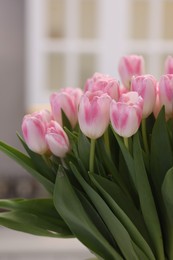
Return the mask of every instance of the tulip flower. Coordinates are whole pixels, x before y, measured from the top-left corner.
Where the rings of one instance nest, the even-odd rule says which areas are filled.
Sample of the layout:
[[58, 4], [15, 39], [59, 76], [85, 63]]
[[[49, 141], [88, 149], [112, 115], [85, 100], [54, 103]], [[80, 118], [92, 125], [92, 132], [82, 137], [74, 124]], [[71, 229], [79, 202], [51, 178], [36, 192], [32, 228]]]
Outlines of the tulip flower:
[[131, 88], [132, 91], [136, 91], [142, 97], [144, 102], [143, 109], [143, 118], [147, 118], [153, 111], [155, 105], [156, 99], [156, 79], [151, 75], [144, 75], [140, 76], [132, 77]]
[[110, 75], [106, 75], [99, 73], [95, 73], [92, 78], [89, 78], [86, 82], [85, 87], [84, 85], [84, 89], [85, 93], [87, 91], [95, 92], [96, 91], [103, 91], [101, 92], [106, 93], [113, 99], [118, 100], [119, 96], [119, 82], [115, 79], [109, 76]]
[[23, 137], [24, 137], [26, 143], [31, 150], [39, 154], [44, 154], [47, 152], [48, 148], [47, 143], [45, 139], [46, 129], [47, 129], [47, 125], [51, 119], [51, 116], [48, 110], [43, 110], [39, 112], [35, 112], [32, 114], [25, 115], [23, 119], [22, 126]]
[[137, 92], [129, 92], [125, 94], [124, 95], [123, 93], [118, 102], [114, 100], [111, 101], [110, 108], [110, 118], [112, 126], [115, 132], [119, 134], [119, 135], [127, 138], [131, 136], [136, 133], [140, 125], [142, 118], [143, 100], [141, 96], [139, 96]]
[[156, 90], [156, 100], [155, 105], [153, 111], [154, 116], [156, 119], [162, 107], [160, 101], [159, 88], [157, 83]]
[[67, 135], [63, 129], [58, 122], [52, 120], [49, 124], [47, 128], [47, 131], [45, 137], [46, 140], [50, 151], [55, 155], [61, 158], [63, 158], [70, 149], [70, 147], [69, 140]]
[[129, 89], [130, 87], [131, 80], [132, 76], [138, 76], [144, 74], [144, 60], [142, 56], [132, 55], [128, 55], [130, 56], [123, 56], [120, 60], [118, 68], [120, 77], [122, 82], [123, 83], [125, 87]]
[[109, 122], [109, 115], [110, 103], [111, 99], [109, 95], [100, 91], [95, 92], [93, 93], [89, 91], [87, 91], [82, 97], [79, 106], [78, 119], [81, 131], [88, 137], [92, 139], [94, 139], [98, 138], [103, 135], [103, 134], [108, 126]]
[[165, 61], [164, 68], [165, 75], [166, 74], [173, 74], [173, 57], [172, 56], [168, 56]]
[[159, 90], [160, 105], [163, 106], [164, 104], [165, 108], [165, 112], [167, 119], [173, 116], [173, 74], [166, 74], [168, 75], [163, 75], [160, 80], [158, 84]]
[[72, 128], [74, 128], [77, 122], [77, 116], [78, 106], [81, 96], [83, 93], [81, 89], [77, 88], [65, 88], [60, 91], [55, 93], [54, 93], [50, 96], [50, 100], [51, 108], [54, 120], [56, 120], [61, 126], [62, 124], [62, 119], [61, 111], [62, 109], [68, 119], [71, 124]]

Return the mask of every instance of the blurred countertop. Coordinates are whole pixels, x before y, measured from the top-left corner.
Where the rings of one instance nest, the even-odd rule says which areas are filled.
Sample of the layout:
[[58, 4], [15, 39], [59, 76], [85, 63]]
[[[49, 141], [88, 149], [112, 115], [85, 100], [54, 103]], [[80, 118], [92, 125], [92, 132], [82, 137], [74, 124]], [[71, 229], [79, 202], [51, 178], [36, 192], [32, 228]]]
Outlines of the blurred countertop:
[[32, 235], [14, 231], [6, 228], [0, 227], [0, 260], [36, 260], [34, 259], [41, 260], [89, 260], [94, 258], [94, 257], [85, 246], [80, 243], [77, 239], [68, 239], [50, 238], [34, 236]]

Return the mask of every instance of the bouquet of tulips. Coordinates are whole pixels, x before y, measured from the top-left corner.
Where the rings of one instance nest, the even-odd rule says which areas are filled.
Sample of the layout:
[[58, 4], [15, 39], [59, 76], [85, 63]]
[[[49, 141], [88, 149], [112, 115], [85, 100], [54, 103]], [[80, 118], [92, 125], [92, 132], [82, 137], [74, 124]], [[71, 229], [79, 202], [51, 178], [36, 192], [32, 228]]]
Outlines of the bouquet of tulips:
[[24, 116], [22, 124], [23, 137], [18, 136], [26, 151], [25, 154], [1, 141], [0, 149], [19, 163], [43, 185], [50, 195], [46, 198], [0, 200], [0, 208], [5, 210], [0, 212], [0, 225], [13, 229], [41, 236], [60, 237], [76, 237], [99, 258], [107, 259], [148, 260], [156, 260], [173, 259], [173, 59], [170, 55], [165, 62], [165, 73], [158, 81], [154, 76], [145, 74], [143, 57], [135, 55], [123, 56], [118, 67], [121, 82], [107, 75], [96, 73], [87, 80], [83, 91], [79, 88], [63, 88], [50, 96], [50, 110], [43, 110]]

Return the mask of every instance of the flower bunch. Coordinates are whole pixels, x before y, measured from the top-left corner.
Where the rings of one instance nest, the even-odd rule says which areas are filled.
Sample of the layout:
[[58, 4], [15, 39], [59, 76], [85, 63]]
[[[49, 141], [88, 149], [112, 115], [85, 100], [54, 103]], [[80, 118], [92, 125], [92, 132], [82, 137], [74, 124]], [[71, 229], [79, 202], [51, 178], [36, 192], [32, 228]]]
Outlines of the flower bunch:
[[145, 74], [144, 61], [142, 56], [132, 55], [122, 57], [118, 66], [121, 82], [111, 76], [97, 73], [87, 80], [83, 91], [79, 88], [64, 88], [50, 95], [50, 110], [43, 110], [24, 116], [22, 124], [23, 138], [18, 136], [27, 153], [26, 155], [16, 149], [0, 141], [0, 149], [19, 163], [43, 185], [50, 194], [50, 198], [40, 199], [0, 200], [0, 207], [9, 210], [0, 214], [0, 224], [18, 230], [38, 235], [58, 237], [76, 237], [94, 253], [104, 259], [145, 259], [158, 260], [173, 259], [173, 127], [173, 59], [170, 55], [165, 62], [165, 73], [158, 81], [153, 75]]

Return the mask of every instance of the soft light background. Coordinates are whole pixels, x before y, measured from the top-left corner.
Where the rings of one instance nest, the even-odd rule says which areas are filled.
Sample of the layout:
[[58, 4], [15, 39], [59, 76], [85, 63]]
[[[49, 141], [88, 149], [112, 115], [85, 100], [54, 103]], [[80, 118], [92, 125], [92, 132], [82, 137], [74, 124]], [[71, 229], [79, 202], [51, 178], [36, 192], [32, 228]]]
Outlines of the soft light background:
[[[146, 72], [154, 74], [158, 79], [163, 72], [163, 62], [168, 54], [173, 54], [173, 0], [167, 0], [42, 0], [0, 0], [0, 138], [12, 145], [21, 148], [16, 136], [16, 131], [20, 132], [21, 121], [24, 114], [48, 103], [49, 94], [61, 87], [72, 86], [82, 88], [86, 79], [96, 71], [107, 73], [118, 78], [117, 69], [118, 60], [122, 55], [131, 53], [142, 54], [146, 61]], [[19, 259], [26, 260], [35, 259], [32, 252], [40, 252], [42, 243], [44, 248], [45, 259], [73, 259], [60, 257], [60, 247], [56, 249], [56, 242], [51, 240], [44, 240], [6, 230], [0, 228], [0, 259]], [[44, 196], [44, 191], [27, 173], [0, 152], [0, 198], [22, 196], [27, 197]], [[20, 258], [22, 240], [24, 244], [24, 248], [28, 248]], [[87, 258], [87, 252], [83, 252], [83, 260]], [[55, 254], [47, 256], [45, 252], [51, 252]], [[69, 248], [77, 248], [73, 245], [69, 244]]]

